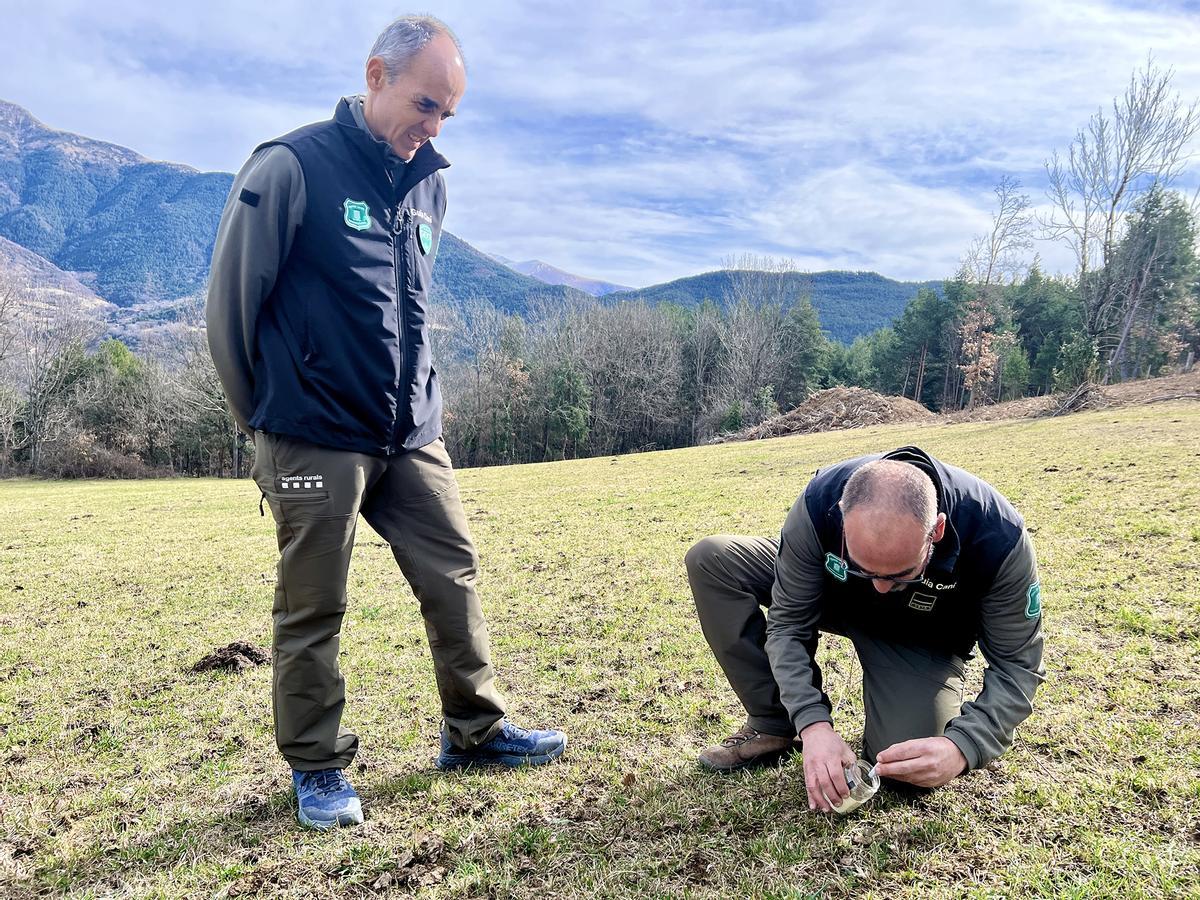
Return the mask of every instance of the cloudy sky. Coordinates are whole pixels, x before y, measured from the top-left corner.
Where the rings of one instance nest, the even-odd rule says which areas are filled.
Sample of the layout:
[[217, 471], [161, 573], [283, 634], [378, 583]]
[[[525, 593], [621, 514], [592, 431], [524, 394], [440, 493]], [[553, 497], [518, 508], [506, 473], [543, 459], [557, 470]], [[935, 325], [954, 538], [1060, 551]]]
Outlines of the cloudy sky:
[[[1175, 85], [1186, 99], [1200, 97], [1200, 2], [1102, 2], [1098, 0], [807, 3], [796, 0], [660, 0], [567, 4], [545, 0], [491, 3], [427, 0], [421, 9], [444, 18], [460, 34], [471, 75], [467, 94], [436, 144], [451, 160], [449, 229], [483, 250], [517, 259], [536, 257], [579, 274], [640, 286], [705, 271], [743, 252], [791, 258], [802, 268], [873, 270], [907, 280], [950, 276], [972, 236], [986, 229], [993, 186], [1002, 175], [1016, 176], [1035, 203], [1045, 203], [1043, 162], [1119, 92], [1148, 56], [1176, 70]], [[169, 4], [128, 0], [0, 0], [0, 99], [17, 102], [50, 126], [126, 145], [152, 158], [181, 162], [206, 170], [236, 170], [257, 142], [329, 115], [339, 95], [360, 91], [364, 58], [380, 27], [406, 8], [372, 0]], [[1050, 269], [1070, 269], [1069, 254], [1047, 243], [1038, 248]]]

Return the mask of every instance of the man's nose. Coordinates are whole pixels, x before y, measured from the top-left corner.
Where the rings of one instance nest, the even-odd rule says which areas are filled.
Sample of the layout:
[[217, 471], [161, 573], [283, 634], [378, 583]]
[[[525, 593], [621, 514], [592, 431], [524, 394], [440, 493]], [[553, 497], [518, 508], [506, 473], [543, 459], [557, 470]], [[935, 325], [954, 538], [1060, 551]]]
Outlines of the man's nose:
[[423, 120], [423, 129], [429, 137], [433, 138], [438, 136], [443, 121], [440, 116], [432, 116]]
[[885, 579], [872, 579], [872, 584], [875, 590], [880, 593], [887, 593], [891, 592], [895, 585], [895, 582]]

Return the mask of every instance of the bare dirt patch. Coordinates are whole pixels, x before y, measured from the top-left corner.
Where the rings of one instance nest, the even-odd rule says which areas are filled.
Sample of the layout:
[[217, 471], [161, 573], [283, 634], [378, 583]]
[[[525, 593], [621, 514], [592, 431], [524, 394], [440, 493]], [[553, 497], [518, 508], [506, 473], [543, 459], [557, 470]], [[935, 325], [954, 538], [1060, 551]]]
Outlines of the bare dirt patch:
[[1179, 399], [1200, 399], [1200, 366], [1185, 374], [1133, 381], [1103, 387], [1103, 392], [1115, 402], [1122, 405], [1158, 402]]
[[235, 641], [208, 654], [195, 663], [190, 670], [193, 674], [211, 671], [224, 671], [239, 673], [253, 667], [269, 664], [271, 656], [269, 651], [245, 641]]
[[941, 418], [948, 423], [993, 421], [1051, 416], [1092, 409], [1100, 409], [1183, 399], [1200, 399], [1200, 367], [1193, 372], [1103, 386], [1086, 385], [1072, 392], [1026, 398], [948, 414]]
[[715, 438], [711, 443], [735, 442], [900, 423], [947, 423], [980, 422], [1057, 416], [1077, 412], [1184, 399], [1200, 399], [1200, 371], [1199, 367], [1194, 372], [1104, 386], [1085, 384], [1072, 391], [1022, 399], [939, 415], [911, 399], [884, 395], [859, 387], [838, 387], [817, 392], [791, 411], [769, 419], [756, 426]]

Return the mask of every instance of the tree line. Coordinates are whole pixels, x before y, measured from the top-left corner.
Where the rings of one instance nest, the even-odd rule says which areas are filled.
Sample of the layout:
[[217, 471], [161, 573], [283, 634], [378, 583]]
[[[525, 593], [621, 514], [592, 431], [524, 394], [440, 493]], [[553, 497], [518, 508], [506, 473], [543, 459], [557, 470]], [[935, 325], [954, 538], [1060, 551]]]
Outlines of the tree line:
[[38, 288], [0, 272], [0, 475], [32, 474], [49, 477], [145, 477], [170, 474], [215, 476], [244, 474], [245, 437], [238, 436], [208, 352], [197, 302], [178, 322], [145, 337], [136, 354], [120, 339], [103, 339], [104, 322], [61, 291]]
[[[1090, 118], [1066, 151], [1047, 160], [1048, 204], [1041, 215], [1011, 177], [998, 183], [989, 229], [971, 242], [959, 268], [940, 293], [922, 289], [893, 324], [844, 345], [826, 337], [802, 279], [784, 278], [789, 262], [748, 257], [728, 261], [728, 289], [694, 307], [636, 301], [534, 300], [523, 316], [508, 314], [482, 296], [435, 308], [431, 334], [445, 401], [445, 434], [451, 453], [461, 466], [530, 462], [693, 445], [760, 422], [793, 407], [824, 386], [854, 385], [913, 399], [935, 410], [950, 411], [1076, 387], [1190, 369], [1200, 348], [1200, 272], [1197, 199], [1177, 191], [1200, 121], [1196, 104], [1186, 105], [1170, 89], [1172, 73], [1149, 64], [1134, 75], [1125, 94]], [[199, 297], [186, 316], [141, 341], [137, 355], [118, 340], [98, 340], [103, 326], [54, 291], [39, 291], [11, 276], [0, 279], [0, 474], [30, 473], [49, 476], [242, 475], [250, 449], [231, 421], [205, 345]], [[1034, 237], [1060, 239], [1073, 253], [1077, 265], [1071, 275], [1047, 276], [1032, 249]]]

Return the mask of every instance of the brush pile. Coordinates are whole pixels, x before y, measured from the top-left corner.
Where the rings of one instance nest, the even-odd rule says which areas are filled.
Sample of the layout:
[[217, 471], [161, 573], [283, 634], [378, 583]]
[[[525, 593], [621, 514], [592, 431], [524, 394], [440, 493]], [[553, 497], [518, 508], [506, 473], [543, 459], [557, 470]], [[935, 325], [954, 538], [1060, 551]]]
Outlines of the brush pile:
[[1113, 404], [1105, 392], [1097, 385], [1086, 381], [1069, 393], [1058, 395], [1059, 401], [1057, 407], [1048, 415], [1055, 416], [1078, 412], [1105, 408]]
[[755, 440], [789, 435], [804, 434], [909, 422], [920, 423], [935, 421], [937, 416], [921, 405], [910, 399], [883, 395], [858, 387], [837, 387], [817, 392], [791, 411], [772, 418], [750, 428], [714, 439], [714, 443]]
[[1200, 366], [1190, 373], [1102, 386], [1088, 382], [1071, 391], [1017, 400], [937, 415], [911, 399], [883, 395], [858, 387], [837, 387], [815, 393], [794, 409], [749, 428], [716, 437], [709, 443], [725, 443], [901, 423], [956, 423], [1050, 417], [1091, 410], [1183, 399], [1200, 399]]

